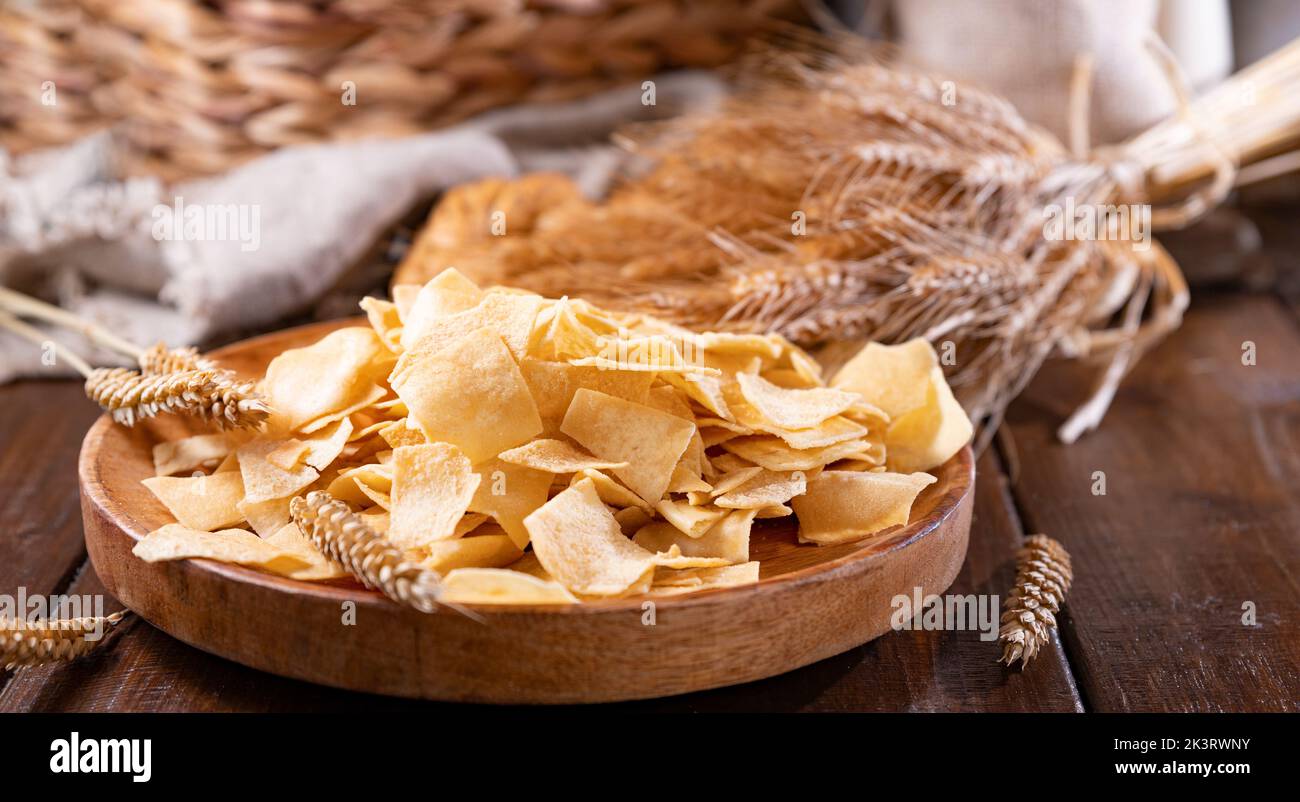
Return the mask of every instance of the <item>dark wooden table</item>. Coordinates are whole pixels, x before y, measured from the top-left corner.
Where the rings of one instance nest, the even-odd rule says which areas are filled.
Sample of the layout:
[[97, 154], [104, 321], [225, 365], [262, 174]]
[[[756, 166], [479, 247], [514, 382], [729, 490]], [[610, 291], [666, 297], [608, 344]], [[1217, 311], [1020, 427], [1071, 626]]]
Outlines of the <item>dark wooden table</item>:
[[[998, 648], [972, 632], [897, 632], [815, 665], [770, 680], [676, 698], [614, 707], [649, 711], [1145, 711], [1300, 710], [1300, 329], [1292, 284], [1282, 279], [1262, 290], [1199, 290], [1182, 329], [1145, 358], [1123, 386], [1102, 428], [1067, 448], [1053, 434], [1068, 408], [1072, 369], [1043, 375], [1011, 409], [1002, 439], [981, 458], [970, 554], [951, 593], [1006, 594], [1014, 573], [1013, 553], [1027, 533], [1046, 532], [1061, 540], [1073, 554], [1076, 576], [1057, 642], [1023, 674], [995, 664]], [[97, 655], [77, 663], [0, 675], [0, 711], [203, 711], [412, 710], [436, 705], [344, 692], [267, 675], [197, 651], [133, 617]], [[97, 412], [72, 382], [20, 382], [0, 389], [0, 593], [101, 593], [83, 546], [75, 474], [79, 442]], [[1280, 276], [1300, 275], [1295, 246], [1271, 252]], [[1255, 343], [1257, 364], [1242, 365], [1243, 343]], [[1189, 269], [1203, 257], [1193, 248], [1178, 255]], [[1099, 471], [1105, 476], [1105, 495], [1094, 494]]]

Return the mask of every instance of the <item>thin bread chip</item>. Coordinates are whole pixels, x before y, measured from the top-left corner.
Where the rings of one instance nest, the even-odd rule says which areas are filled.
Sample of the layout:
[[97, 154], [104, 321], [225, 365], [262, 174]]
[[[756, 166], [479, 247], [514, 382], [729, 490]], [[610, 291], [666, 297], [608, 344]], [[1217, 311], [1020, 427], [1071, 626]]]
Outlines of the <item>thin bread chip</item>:
[[597, 470], [591, 469], [585, 469], [574, 474], [569, 484], [576, 484], [584, 479], [592, 480], [602, 501], [608, 505], [619, 508], [638, 507], [648, 512], [652, 509], [651, 505], [634, 493], [612, 478]]
[[839, 459], [848, 458], [868, 446], [867, 441], [857, 440], [846, 441], [815, 449], [793, 449], [778, 438], [770, 436], [750, 436], [733, 439], [721, 444], [721, 448], [753, 463], [773, 471], [807, 471], [824, 466]]
[[158, 443], [153, 448], [153, 458], [156, 476], [167, 476], [183, 473], [190, 473], [202, 467], [214, 465], [231, 453], [232, 449], [230, 438], [224, 433], [189, 436], [180, 440]]
[[551, 473], [536, 470], [494, 459], [477, 466], [475, 470], [481, 479], [469, 506], [470, 511], [490, 515], [508, 534], [518, 549], [523, 550], [529, 543], [529, 535], [523, 519], [547, 502], [552, 480]]
[[457, 525], [469, 507], [480, 481], [469, 460], [455, 446], [440, 442], [414, 446], [406, 446], [396, 449], [393, 456], [392, 515], [388, 536], [398, 548], [413, 549], [455, 537]]
[[533, 323], [542, 304], [541, 296], [495, 290], [487, 293], [481, 302], [472, 308], [452, 315], [431, 320], [422, 328], [417, 328], [414, 322], [407, 325], [407, 332], [403, 335], [404, 347], [409, 351], [422, 350], [436, 352], [472, 332], [485, 328], [498, 335], [515, 359], [522, 359], [526, 354]]
[[168, 524], [150, 533], [133, 547], [132, 553], [148, 563], [194, 558], [207, 559], [265, 569], [284, 574], [308, 566], [305, 561], [264, 540], [253, 533], [240, 529], [230, 529], [214, 532], [198, 530], [178, 524]]
[[305, 564], [301, 567], [290, 569], [286, 576], [302, 581], [321, 581], [341, 578], [348, 575], [346, 570], [323, 555], [301, 532], [295, 523], [289, 522], [265, 539], [267, 543], [299, 559]]
[[631, 536], [643, 527], [651, 523], [654, 519], [643, 508], [636, 506], [631, 506], [614, 513], [614, 517], [625, 535]]
[[424, 567], [442, 574], [461, 568], [500, 568], [518, 560], [523, 553], [501, 529], [493, 527], [500, 534], [483, 534], [429, 544], [427, 548], [428, 555], [420, 562]]
[[932, 371], [924, 405], [894, 419], [884, 437], [889, 470], [904, 473], [930, 470], [944, 463], [961, 449], [970, 440], [974, 429], [967, 415], [955, 398], [940, 369], [937, 365]]
[[686, 556], [714, 557], [737, 563], [748, 561], [752, 523], [756, 516], [756, 510], [734, 510], [727, 513], [700, 537], [694, 539], [668, 522], [655, 522], [638, 529], [633, 541], [649, 551], [664, 552], [675, 546]]
[[371, 395], [392, 364], [392, 354], [371, 328], [351, 327], [333, 331], [311, 346], [285, 351], [270, 362], [260, 386], [267, 401], [291, 430], [331, 413], [347, 408]]
[[251, 504], [276, 499], [289, 498], [319, 478], [319, 472], [308, 465], [297, 464], [293, 470], [285, 470], [270, 462], [268, 457], [283, 446], [284, 441], [264, 440], [255, 440], [238, 447], [237, 452], [245, 492], [244, 501]]
[[[299, 433], [310, 435], [325, 429], [340, 420], [347, 418], [360, 411], [381, 402], [387, 394], [387, 389], [382, 386], [377, 385], [370, 388], [368, 392], [352, 404], [341, 409], [328, 413], [303, 424], [296, 429]], [[386, 361], [385, 367], [392, 366], [392, 361]]]
[[648, 584], [653, 574], [653, 554], [636, 545], [623, 534], [616, 520], [600, 499], [592, 482], [584, 479], [556, 496], [526, 518], [524, 522], [530, 534], [533, 548], [541, 563], [552, 576], [572, 592], [586, 596], [617, 596], [640, 590]]
[[710, 528], [727, 514], [725, 510], [710, 506], [696, 506], [686, 503], [663, 499], [654, 508], [666, 521], [691, 538], [698, 538], [704, 535]]
[[387, 348], [396, 354], [402, 350], [401, 339], [403, 328], [402, 318], [395, 303], [367, 296], [360, 301], [360, 306], [366, 313], [369, 324]]
[[[410, 348], [434, 327], [437, 321], [474, 308], [482, 302], [485, 294], [479, 287], [454, 268], [447, 268], [415, 291], [408, 308], [401, 313], [403, 329], [399, 343], [403, 349]], [[396, 302], [398, 288], [394, 286], [394, 297]]]
[[736, 376], [740, 390], [747, 402], [772, 424], [785, 429], [806, 429], [818, 426], [824, 421], [841, 413], [861, 399], [854, 393], [828, 388], [794, 389], [783, 388], [768, 381], [760, 376], [741, 373]]
[[559, 433], [561, 424], [575, 394], [579, 389], [586, 388], [637, 403], [646, 403], [654, 374], [602, 370], [598, 368], [573, 366], [567, 363], [528, 358], [520, 361], [519, 367], [538, 408], [546, 436], [554, 436]]
[[714, 497], [723, 495], [739, 487], [765, 471], [761, 466], [750, 466], [736, 469], [723, 474], [713, 485], [710, 495]]
[[561, 584], [509, 569], [499, 568], [461, 568], [450, 571], [442, 580], [439, 599], [447, 603], [470, 604], [573, 604], [580, 601]]
[[741, 485], [730, 491], [715, 498], [713, 502], [718, 507], [736, 509], [760, 509], [783, 504], [793, 498], [806, 492], [806, 475], [803, 471], [779, 472], [764, 470], [760, 474], [751, 478]]
[[938, 358], [930, 344], [924, 338], [916, 338], [902, 344], [891, 346], [873, 342], [866, 345], [836, 373], [831, 383], [831, 387], [859, 394], [863, 401], [880, 409], [892, 419], [925, 405], [932, 369], [938, 366]]
[[657, 502], [667, 490], [675, 468], [695, 433], [694, 424], [665, 412], [584, 388], [577, 391], [561, 426], [562, 431], [598, 457], [628, 463], [627, 467], [612, 472], [640, 497], [650, 503]]
[[760, 565], [756, 560], [741, 564], [710, 568], [692, 568], [681, 570], [662, 568], [657, 571], [653, 585], [649, 592], [652, 595], [676, 595], [712, 589], [741, 586], [755, 584], [759, 581]]
[[761, 508], [756, 511], [756, 519], [769, 519], [785, 517], [793, 514], [793, 508], [787, 505], [784, 504]]
[[624, 468], [628, 467], [628, 463], [602, 460], [586, 452], [569, 442], [555, 439], [539, 439], [501, 453], [499, 459], [514, 464], [556, 474], [567, 473], [589, 470]]
[[244, 488], [240, 471], [227, 471], [199, 477], [150, 477], [142, 482], [172, 514], [184, 526], [194, 530], [211, 531], [237, 525], [245, 519], [237, 506], [244, 496]]
[[664, 568], [676, 570], [698, 568], [709, 568], [720, 567], [730, 564], [727, 560], [716, 557], [690, 556], [683, 554], [679, 546], [674, 544], [666, 551], [655, 554], [653, 560], [656, 568]]
[[303, 441], [296, 438], [291, 438], [280, 442], [278, 446], [265, 455], [266, 461], [286, 472], [292, 472], [302, 460], [308, 450], [307, 444]]
[[799, 519], [799, 536], [801, 540], [821, 544], [841, 543], [870, 536], [895, 526], [906, 525], [915, 499], [924, 488], [936, 481], [935, 477], [922, 473], [905, 474], [857, 472], [825, 471], [808, 482], [808, 492], [791, 500], [791, 505]]
[[498, 334], [488, 328], [481, 328], [460, 338], [450, 346], [433, 352], [427, 337], [414, 349], [403, 354], [391, 378], [393, 388], [407, 404], [411, 416], [431, 442], [446, 442], [457, 446], [474, 464], [489, 459], [505, 450], [525, 443], [542, 432], [542, 425], [537, 408], [509, 351]]
[[237, 507], [248, 523], [257, 534], [265, 538], [273, 534], [290, 521], [289, 498], [282, 498], [256, 502], [240, 501]]
[[350, 419], [344, 418], [306, 437], [303, 441], [307, 448], [302, 458], [302, 462], [320, 471], [325, 469], [337, 458], [351, 438], [354, 428]]

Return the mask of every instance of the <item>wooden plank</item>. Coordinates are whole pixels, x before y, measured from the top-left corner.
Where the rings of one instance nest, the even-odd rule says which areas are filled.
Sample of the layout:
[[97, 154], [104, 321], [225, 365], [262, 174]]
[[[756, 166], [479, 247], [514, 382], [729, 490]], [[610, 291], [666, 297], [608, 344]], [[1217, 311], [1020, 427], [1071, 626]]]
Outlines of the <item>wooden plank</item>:
[[[673, 711], [816, 711], [820, 712], [901, 711], [1079, 711], [1083, 709], [1064, 655], [1056, 642], [1024, 672], [1006, 669], [995, 661], [1001, 653], [997, 643], [981, 641], [978, 631], [917, 631], [894, 632], [850, 651], [795, 672], [761, 682], [676, 698], [627, 705], [635, 709]], [[997, 455], [989, 450], [978, 463], [976, 503], [967, 559], [949, 594], [1007, 594], [1015, 575], [1014, 553], [1024, 539]]]
[[[848, 653], [771, 680], [677, 698], [638, 703], [627, 707], [642, 710], [1075, 710], [1081, 707], [1062, 655], [1055, 647], [1024, 673], [1007, 671], [995, 664], [997, 645], [980, 641], [977, 632], [916, 632], [893, 633]], [[193, 710], [226, 711], [386, 710], [431, 708], [437, 705], [338, 691], [261, 673], [194, 650], [136, 619], [97, 655], [75, 664], [26, 670], [0, 696], [0, 710], [79, 711]], [[974, 531], [968, 560], [951, 592], [1004, 594], [1014, 573], [1011, 555], [1021, 538], [994, 455], [985, 455], [977, 488]], [[103, 592], [91, 570], [73, 585], [77, 592]]]
[[[1055, 442], [1054, 431], [1069, 403], [1069, 383], [1045, 374], [1013, 408], [1008, 420], [1023, 468], [1014, 493], [1027, 528], [1059, 538], [1073, 554], [1076, 578], [1062, 623], [1066, 645], [1087, 707], [1101, 711], [1222, 710], [1300, 710], [1300, 494], [1300, 328], [1272, 296], [1198, 296], [1181, 329], [1141, 362], [1125, 383], [1101, 429], [1068, 447]], [[1256, 345], [1257, 365], [1241, 363], [1246, 341]], [[1093, 495], [1094, 481], [1104, 473], [1106, 495]], [[1243, 623], [1244, 608], [1254, 607], [1255, 624]]]
[[[85, 558], [76, 476], [77, 459], [82, 436], [99, 411], [83, 394], [80, 383], [73, 381], [21, 381], [0, 387], [0, 513], [0, 594], [16, 594], [24, 587], [27, 594], [46, 595], [62, 591]], [[0, 673], [0, 688], [8, 678]]]

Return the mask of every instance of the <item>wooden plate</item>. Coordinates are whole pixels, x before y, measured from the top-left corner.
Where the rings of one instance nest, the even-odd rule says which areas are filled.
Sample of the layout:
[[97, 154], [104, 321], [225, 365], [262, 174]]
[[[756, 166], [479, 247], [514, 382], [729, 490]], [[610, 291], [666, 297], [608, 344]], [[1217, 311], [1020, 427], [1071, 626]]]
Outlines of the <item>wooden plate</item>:
[[[427, 699], [505, 703], [581, 703], [665, 696], [750, 681], [782, 673], [848, 650], [889, 631], [893, 596], [944, 592], [964, 561], [970, 525], [975, 468], [968, 448], [937, 470], [938, 480], [919, 497], [909, 525], [871, 543], [823, 547], [798, 545], [790, 521], [764, 522], [753, 534], [751, 555], [762, 562], [759, 584], [658, 599], [625, 599], [571, 606], [480, 607], [485, 624], [446, 610], [427, 615], [405, 609], [354, 583], [308, 584], [206, 559], [147, 564], [130, 553], [137, 539], [173, 519], [139, 481], [152, 475], [152, 445], [198, 430], [193, 422], [166, 415], [129, 430], [104, 417], [93, 425], [83, 443], [79, 471], [87, 549], [100, 578], [118, 599], [157, 627], [195, 647], [265, 671], [342, 688]], [[294, 329], [235, 344], [214, 354], [224, 365], [254, 377], [281, 350], [307, 344], [349, 320]]]

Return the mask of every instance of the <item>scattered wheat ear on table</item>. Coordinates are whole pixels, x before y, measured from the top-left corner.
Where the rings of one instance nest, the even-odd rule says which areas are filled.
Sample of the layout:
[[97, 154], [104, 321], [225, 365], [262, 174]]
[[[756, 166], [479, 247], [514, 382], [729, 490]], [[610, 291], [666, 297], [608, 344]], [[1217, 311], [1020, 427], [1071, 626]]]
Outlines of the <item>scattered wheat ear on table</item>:
[[[90, 653], [106, 640], [108, 630], [115, 626], [128, 614], [125, 610], [103, 617], [90, 617], [31, 622], [4, 619], [0, 621], [0, 668], [6, 670], [54, 662], [69, 661]], [[88, 632], [100, 632], [102, 636], [95, 640], [89, 640], [84, 637]]]
[[1001, 618], [1000, 642], [1005, 646], [1001, 660], [1009, 666], [1020, 659], [1022, 669], [1050, 641], [1052, 629], [1056, 627], [1055, 614], [1059, 612], [1073, 579], [1070, 556], [1059, 542], [1045, 535], [1038, 534], [1027, 537], [1025, 546], [1017, 553], [1017, 576]]

